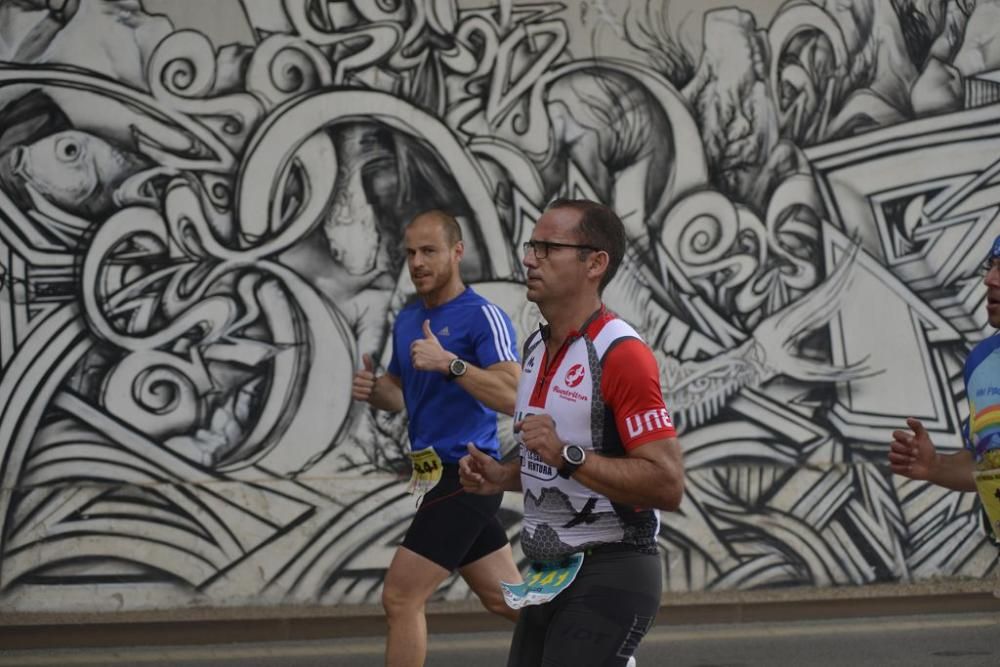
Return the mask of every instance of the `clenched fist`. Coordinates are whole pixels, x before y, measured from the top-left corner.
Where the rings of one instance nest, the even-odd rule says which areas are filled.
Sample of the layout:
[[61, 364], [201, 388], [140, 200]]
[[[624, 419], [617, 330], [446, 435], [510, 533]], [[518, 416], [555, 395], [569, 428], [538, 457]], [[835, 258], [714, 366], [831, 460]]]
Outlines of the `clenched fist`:
[[462, 487], [468, 493], [483, 495], [494, 495], [504, 491], [505, 472], [503, 465], [476, 448], [474, 444], [468, 442], [467, 449], [469, 453], [461, 458], [459, 462], [459, 476]]
[[354, 376], [352, 386], [352, 398], [359, 401], [370, 402], [376, 383], [374, 364], [370, 355], [366, 353], [363, 356], [363, 368], [358, 370]]
[[514, 432], [520, 434], [521, 442], [526, 448], [535, 453], [546, 463], [558, 469], [563, 464], [562, 453], [563, 443], [557, 435], [555, 422], [549, 414], [533, 414], [514, 424]]
[[888, 456], [892, 472], [916, 480], [928, 480], [934, 467], [937, 456], [937, 452], [925, 427], [918, 419], [909, 418], [906, 423], [912, 431], [897, 430], [893, 431]]
[[415, 340], [410, 346], [411, 362], [414, 369], [424, 371], [433, 371], [441, 373], [448, 373], [450, 362], [458, 356], [444, 349], [431, 329], [429, 320], [425, 320], [423, 324], [424, 338]]

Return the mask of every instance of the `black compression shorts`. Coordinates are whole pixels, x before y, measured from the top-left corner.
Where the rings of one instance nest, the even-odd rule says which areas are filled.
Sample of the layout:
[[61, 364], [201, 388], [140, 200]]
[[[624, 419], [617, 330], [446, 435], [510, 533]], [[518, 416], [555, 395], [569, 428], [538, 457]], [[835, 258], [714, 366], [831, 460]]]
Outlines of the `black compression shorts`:
[[442, 479], [424, 497], [414, 519], [403, 540], [402, 546], [429, 559], [449, 571], [453, 571], [490, 554], [508, 544], [507, 536], [497, 517], [497, 513], [502, 499], [502, 494], [486, 496], [465, 493], [460, 484], [457, 464], [444, 464]]
[[633, 550], [602, 551], [597, 553], [585, 556], [582, 567], [571, 585], [550, 602], [522, 608], [511, 645], [507, 667], [624, 667], [653, 622], [660, 605], [662, 578], [659, 555], [639, 553]]

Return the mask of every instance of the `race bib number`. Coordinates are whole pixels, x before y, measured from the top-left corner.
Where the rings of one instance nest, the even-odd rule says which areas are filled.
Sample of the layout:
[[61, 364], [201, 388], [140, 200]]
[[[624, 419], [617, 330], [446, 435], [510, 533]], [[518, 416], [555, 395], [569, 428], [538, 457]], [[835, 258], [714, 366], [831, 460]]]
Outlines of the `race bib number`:
[[995, 537], [1000, 540], [1000, 469], [974, 471], [974, 478], [980, 500], [987, 515]]
[[575, 579], [584, 559], [584, 553], [577, 553], [562, 561], [532, 564], [525, 578], [525, 582], [518, 584], [511, 584], [500, 581], [506, 603], [509, 607], [516, 610], [526, 606], [543, 604], [549, 602], [567, 588]]
[[416, 451], [411, 451], [409, 455], [412, 466], [412, 471], [407, 491], [412, 494], [422, 495], [427, 493], [440, 481], [443, 471], [442, 462], [432, 446]]

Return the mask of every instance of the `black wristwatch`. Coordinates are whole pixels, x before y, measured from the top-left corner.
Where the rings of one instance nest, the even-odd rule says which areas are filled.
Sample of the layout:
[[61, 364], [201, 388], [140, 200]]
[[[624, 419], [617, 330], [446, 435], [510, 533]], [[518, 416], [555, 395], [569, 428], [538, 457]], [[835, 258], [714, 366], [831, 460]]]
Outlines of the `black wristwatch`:
[[563, 465], [558, 471], [559, 476], [565, 479], [569, 479], [586, 460], [586, 454], [584, 449], [578, 445], [570, 444], [563, 447], [562, 451]]
[[455, 358], [449, 363], [447, 380], [453, 380], [462, 376], [467, 372], [468, 364], [460, 358]]

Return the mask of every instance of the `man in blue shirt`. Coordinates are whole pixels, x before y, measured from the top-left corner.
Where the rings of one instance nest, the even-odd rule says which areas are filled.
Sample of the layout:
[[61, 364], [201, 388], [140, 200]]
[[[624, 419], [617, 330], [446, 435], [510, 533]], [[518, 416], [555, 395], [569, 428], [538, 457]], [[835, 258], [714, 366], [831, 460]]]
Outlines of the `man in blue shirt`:
[[394, 324], [392, 357], [387, 373], [376, 377], [371, 357], [364, 355], [364, 368], [354, 375], [353, 397], [381, 410], [407, 410], [412, 466], [410, 490], [424, 497], [401, 546], [397, 549], [384, 581], [382, 600], [388, 623], [386, 664], [393, 667], [423, 665], [426, 652], [425, 602], [456, 568], [488, 610], [516, 621], [517, 613], [506, 605], [498, 582], [521, 581], [505, 531], [496, 516], [503, 495], [481, 496], [465, 493], [459, 481], [457, 461], [466, 453], [469, 442], [498, 459], [497, 411], [512, 414], [520, 371], [513, 325], [504, 312], [463, 284], [459, 269], [464, 250], [460, 226], [454, 218], [438, 210], [417, 215], [404, 230], [408, 269], [419, 299], [401, 311]]
[[[970, 408], [969, 422], [964, 429], [965, 448], [952, 454], [941, 454], [937, 452], [924, 426], [918, 419], [912, 418], [906, 420], [910, 430], [895, 430], [888, 455], [891, 471], [911, 479], [927, 481], [949, 489], [960, 491], [977, 491], [974, 477], [976, 466], [990, 450], [996, 452], [1000, 446], [1000, 435], [997, 431], [997, 416], [1000, 410], [1000, 334], [995, 333], [976, 345], [966, 358], [963, 375]], [[996, 329], [1000, 329], [1000, 235], [994, 242], [987, 262], [984, 283], [987, 289], [986, 308], [989, 324]]]

